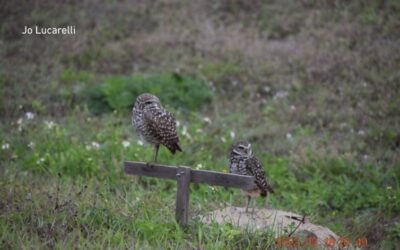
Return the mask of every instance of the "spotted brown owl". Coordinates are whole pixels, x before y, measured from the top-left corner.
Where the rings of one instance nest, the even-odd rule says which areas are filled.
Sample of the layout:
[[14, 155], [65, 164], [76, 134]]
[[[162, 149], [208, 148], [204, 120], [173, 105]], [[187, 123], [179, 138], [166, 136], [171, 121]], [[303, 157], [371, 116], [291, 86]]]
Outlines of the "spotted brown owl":
[[230, 151], [229, 162], [229, 172], [236, 174], [254, 176], [257, 187], [256, 189], [248, 190], [242, 190], [248, 198], [247, 206], [245, 207], [247, 212], [249, 204], [251, 198], [260, 196], [265, 197], [270, 193], [274, 193], [273, 189], [267, 181], [263, 167], [261, 163], [252, 153], [251, 144], [245, 141], [240, 141], [233, 144]]
[[142, 141], [143, 141], [155, 146], [155, 154], [154, 161], [157, 162], [157, 156], [160, 145], [165, 145], [173, 155], [177, 151], [182, 151], [179, 142], [179, 138], [176, 129], [176, 122], [174, 116], [169, 112], [163, 108], [158, 97], [147, 93], [138, 96], [132, 111], [132, 123], [136, 130]]

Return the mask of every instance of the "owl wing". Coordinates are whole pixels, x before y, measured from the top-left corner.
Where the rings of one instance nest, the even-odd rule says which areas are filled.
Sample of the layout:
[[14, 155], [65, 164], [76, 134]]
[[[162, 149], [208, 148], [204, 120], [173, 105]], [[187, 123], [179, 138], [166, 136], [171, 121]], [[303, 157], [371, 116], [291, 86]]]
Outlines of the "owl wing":
[[179, 145], [179, 138], [176, 129], [176, 122], [174, 117], [171, 113], [164, 109], [160, 109], [158, 110], [145, 110], [144, 115], [144, 121], [148, 130], [153, 136], [170, 150], [174, 154], [177, 150], [182, 151]]
[[260, 188], [261, 192], [261, 196], [267, 196], [268, 192], [273, 193], [274, 193], [274, 191], [270, 184], [268, 182], [266, 178], [264, 169], [261, 163], [257, 158], [253, 157], [252, 157], [247, 160], [247, 162], [246, 167], [248, 172], [253, 176], [255, 177], [255, 181], [257, 186]]
[[134, 127], [137, 132], [140, 125], [143, 115], [142, 111], [139, 110], [135, 107], [133, 107], [132, 111], [132, 115], [131, 120], [132, 124]]

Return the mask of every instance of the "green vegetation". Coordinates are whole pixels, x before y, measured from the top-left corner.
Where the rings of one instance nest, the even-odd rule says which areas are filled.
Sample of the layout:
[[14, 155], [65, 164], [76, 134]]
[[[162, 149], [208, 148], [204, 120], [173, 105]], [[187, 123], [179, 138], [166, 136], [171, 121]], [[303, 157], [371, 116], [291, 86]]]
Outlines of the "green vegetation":
[[[245, 206], [245, 199], [238, 190], [198, 185], [191, 185], [190, 225], [181, 229], [174, 220], [175, 182], [126, 176], [122, 170], [124, 160], [150, 161], [153, 155], [152, 147], [139, 143], [131, 125], [130, 111], [137, 95], [144, 92], [156, 94], [164, 105], [176, 115], [183, 152], [173, 156], [164, 148], [160, 149], [159, 160], [163, 164], [189, 166], [194, 168], [226, 171], [228, 149], [233, 141], [244, 138], [250, 140], [276, 190], [276, 195], [257, 200], [257, 207], [270, 207], [305, 214], [313, 221], [353, 240], [366, 235], [371, 249], [395, 249], [400, 243], [400, 49], [400, 6], [398, 1], [297, 1], [186, 1], [139, 3], [108, 1], [108, 6], [96, 1], [77, 4], [67, 1], [60, 5], [54, 1], [40, 0], [33, 7], [10, 1], [1, 5], [0, 62], [0, 249], [118, 248], [159, 249], [264, 249], [274, 246], [274, 240], [268, 228], [255, 233], [227, 225], [204, 225], [194, 217], [227, 206]], [[20, 31], [26, 24], [51, 25], [76, 25], [78, 34], [72, 37], [21, 36]]]
[[108, 77], [103, 84], [96, 85], [82, 94], [87, 98], [88, 107], [97, 114], [112, 110], [121, 111], [130, 110], [136, 97], [142, 93], [146, 93], [150, 92], [157, 96], [163, 96], [163, 102], [176, 108], [183, 107], [189, 110], [194, 110], [198, 109], [203, 105], [210, 101], [212, 97], [212, 93], [206, 85], [201, 81], [182, 76], [178, 73], [170, 74], [148, 75], [136, 74], [131, 77], [115, 76]]

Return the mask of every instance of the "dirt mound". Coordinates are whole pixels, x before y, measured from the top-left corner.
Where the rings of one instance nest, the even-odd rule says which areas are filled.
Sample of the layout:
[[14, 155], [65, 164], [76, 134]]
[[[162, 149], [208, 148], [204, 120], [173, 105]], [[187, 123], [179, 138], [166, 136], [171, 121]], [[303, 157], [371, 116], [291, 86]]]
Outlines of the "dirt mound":
[[286, 235], [297, 237], [304, 237], [313, 236], [317, 237], [319, 245], [325, 245], [325, 240], [332, 236], [336, 241], [340, 238], [328, 228], [309, 222], [307, 218], [303, 218], [303, 216], [294, 213], [272, 209], [255, 209], [253, 213], [251, 208], [249, 212], [245, 212], [245, 208], [237, 207], [227, 207], [220, 210], [216, 210], [200, 217], [201, 221], [208, 224], [214, 222], [219, 223], [229, 223], [244, 229], [248, 230], [272, 229], [277, 237]]

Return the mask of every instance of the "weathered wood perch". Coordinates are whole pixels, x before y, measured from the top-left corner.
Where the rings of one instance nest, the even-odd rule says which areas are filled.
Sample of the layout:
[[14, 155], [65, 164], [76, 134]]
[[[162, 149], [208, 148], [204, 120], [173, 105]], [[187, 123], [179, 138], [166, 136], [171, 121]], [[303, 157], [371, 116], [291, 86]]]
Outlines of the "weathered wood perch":
[[190, 183], [199, 183], [219, 186], [239, 188], [244, 188], [246, 189], [255, 188], [254, 177], [241, 175], [223, 173], [219, 172], [203, 170], [197, 170], [186, 167], [174, 167], [157, 164], [146, 163], [142, 162], [133, 162], [125, 161], [124, 165], [125, 169], [125, 173], [134, 175], [154, 177], [170, 179], [176, 180], [178, 185], [176, 203], [176, 218], [179, 224], [184, 225], [188, 223], [189, 193], [189, 187]]

